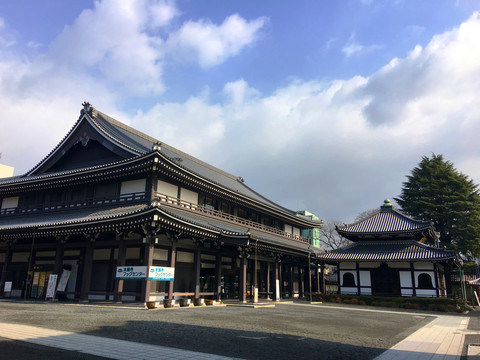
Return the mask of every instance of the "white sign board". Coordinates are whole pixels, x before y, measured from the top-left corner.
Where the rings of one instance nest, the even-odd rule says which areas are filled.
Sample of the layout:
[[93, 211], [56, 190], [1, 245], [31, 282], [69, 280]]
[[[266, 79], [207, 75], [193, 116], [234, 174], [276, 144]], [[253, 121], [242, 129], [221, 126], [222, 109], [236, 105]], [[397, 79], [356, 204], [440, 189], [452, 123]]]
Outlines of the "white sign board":
[[57, 280], [57, 274], [51, 274], [49, 277], [48, 284], [47, 288], [46, 295], [45, 299], [49, 299], [49, 298], [53, 299], [55, 296], [55, 291]]
[[71, 271], [65, 269], [63, 270], [58, 283], [57, 291], [64, 292], [69, 278], [71, 273]]
[[4, 292], [11, 292], [12, 286], [12, 282], [10, 281], [6, 281], [8, 282], [5, 282], [4, 288]]
[[149, 266], [148, 280], [163, 281], [174, 281], [174, 278], [175, 268], [171, 267], [167, 267]]
[[145, 280], [147, 277], [147, 266], [119, 266], [116, 270], [116, 279], [119, 280]]

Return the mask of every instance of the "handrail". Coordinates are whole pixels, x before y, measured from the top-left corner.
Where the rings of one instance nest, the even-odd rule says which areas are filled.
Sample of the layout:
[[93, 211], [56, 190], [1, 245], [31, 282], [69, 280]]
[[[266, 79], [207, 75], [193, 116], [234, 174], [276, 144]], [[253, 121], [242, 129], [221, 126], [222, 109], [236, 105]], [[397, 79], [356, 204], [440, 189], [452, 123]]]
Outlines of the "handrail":
[[145, 192], [138, 192], [136, 193], [130, 193], [107, 197], [98, 197], [68, 201], [58, 202], [46, 202], [29, 207], [19, 207], [0, 209], [0, 215], [15, 215], [51, 211], [62, 211], [82, 207], [94, 207], [109, 204], [122, 204], [127, 202], [140, 201], [145, 200], [146, 196]]
[[301, 236], [286, 232], [282, 230], [267, 226], [266, 225], [236, 216], [204, 206], [188, 202], [180, 199], [156, 192], [155, 197], [161, 202], [171, 206], [194, 212], [199, 213], [235, 223], [243, 225], [249, 228], [253, 228], [275, 234], [295, 240], [303, 242], [309, 243], [309, 240]]

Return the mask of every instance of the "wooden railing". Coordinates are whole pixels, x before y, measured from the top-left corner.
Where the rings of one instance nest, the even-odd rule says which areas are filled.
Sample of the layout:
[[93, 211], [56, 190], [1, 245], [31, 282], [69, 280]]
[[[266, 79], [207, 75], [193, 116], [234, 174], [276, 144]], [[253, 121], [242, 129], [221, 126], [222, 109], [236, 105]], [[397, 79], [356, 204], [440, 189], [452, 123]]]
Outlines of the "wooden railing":
[[146, 196], [145, 192], [140, 192], [136, 193], [123, 194], [109, 197], [99, 197], [77, 200], [58, 202], [51, 202], [38, 204], [33, 206], [23, 207], [19, 207], [0, 209], [0, 215], [20, 214], [24, 214], [49, 211], [64, 211], [66, 210], [84, 207], [94, 207], [111, 204], [122, 204], [146, 200]]
[[204, 206], [188, 202], [177, 198], [162, 194], [157, 192], [154, 197], [161, 203], [166, 204], [170, 206], [175, 207], [209, 216], [233, 223], [242, 225], [248, 228], [255, 229], [278, 235], [294, 240], [309, 243], [309, 240], [298, 235], [286, 232], [282, 230], [267, 226], [263, 224], [239, 217]]

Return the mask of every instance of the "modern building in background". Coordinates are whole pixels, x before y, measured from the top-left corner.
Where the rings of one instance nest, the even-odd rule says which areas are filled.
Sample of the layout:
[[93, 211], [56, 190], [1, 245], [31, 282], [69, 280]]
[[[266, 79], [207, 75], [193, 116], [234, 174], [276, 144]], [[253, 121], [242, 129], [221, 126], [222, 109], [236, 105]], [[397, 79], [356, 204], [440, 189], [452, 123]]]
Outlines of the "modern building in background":
[[[301, 236], [322, 223], [310, 215], [300, 215], [269, 200], [249, 188], [240, 177], [229, 174], [113, 119], [92, 107], [89, 103], [84, 103], [78, 120], [60, 143], [25, 175], [0, 179], [0, 296], [7, 285], [11, 297], [44, 298], [48, 279], [51, 274], [68, 274], [68, 283], [63, 282], [65, 297], [82, 300], [152, 301], [190, 297], [219, 299], [230, 298], [246, 301], [248, 294], [256, 288], [260, 296], [277, 300], [283, 297], [302, 297], [309, 284], [308, 269], [320, 251], [310, 245], [310, 240]], [[153, 279], [141, 272], [146, 268], [172, 270], [172, 278], [163, 280]], [[311, 288], [318, 291], [318, 277]]]
[[[320, 247], [320, 227], [316, 227], [308, 229], [303, 229], [301, 232], [301, 236], [307, 239], [309, 239], [311, 245], [315, 246], [316, 247]], [[320, 222], [321, 224], [321, 220], [315, 215], [307, 211], [303, 210], [304, 211], [298, 211], [298, 215], [299, 214], [306, 217], [311, 219], [311, 220]]]
[[14, 168], [12, 167], [0, 164], [0, 179], [5, 178], [12, 177], [14, 173]]

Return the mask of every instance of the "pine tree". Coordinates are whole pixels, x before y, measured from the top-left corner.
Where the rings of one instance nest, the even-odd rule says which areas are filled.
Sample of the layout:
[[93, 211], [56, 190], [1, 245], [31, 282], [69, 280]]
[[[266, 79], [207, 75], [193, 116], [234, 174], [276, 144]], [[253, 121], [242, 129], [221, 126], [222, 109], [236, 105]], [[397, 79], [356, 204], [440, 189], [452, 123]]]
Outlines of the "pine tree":
[[465, 175], [458, 171], [451, 162], [445, 161], [442, 155], [432, 154], [431, 158], [424, 156], [419, 164], [411, 172], [407, 177], [407, 181], [403, 183], [401, 195], [395, 199], [405, 213], [419, 220], [432, 221], [436, 230], [440, 232], [440, 242], [444, 247], [456, 249], [469, 258], [480, 256], [480, 196], [477, 185]]

